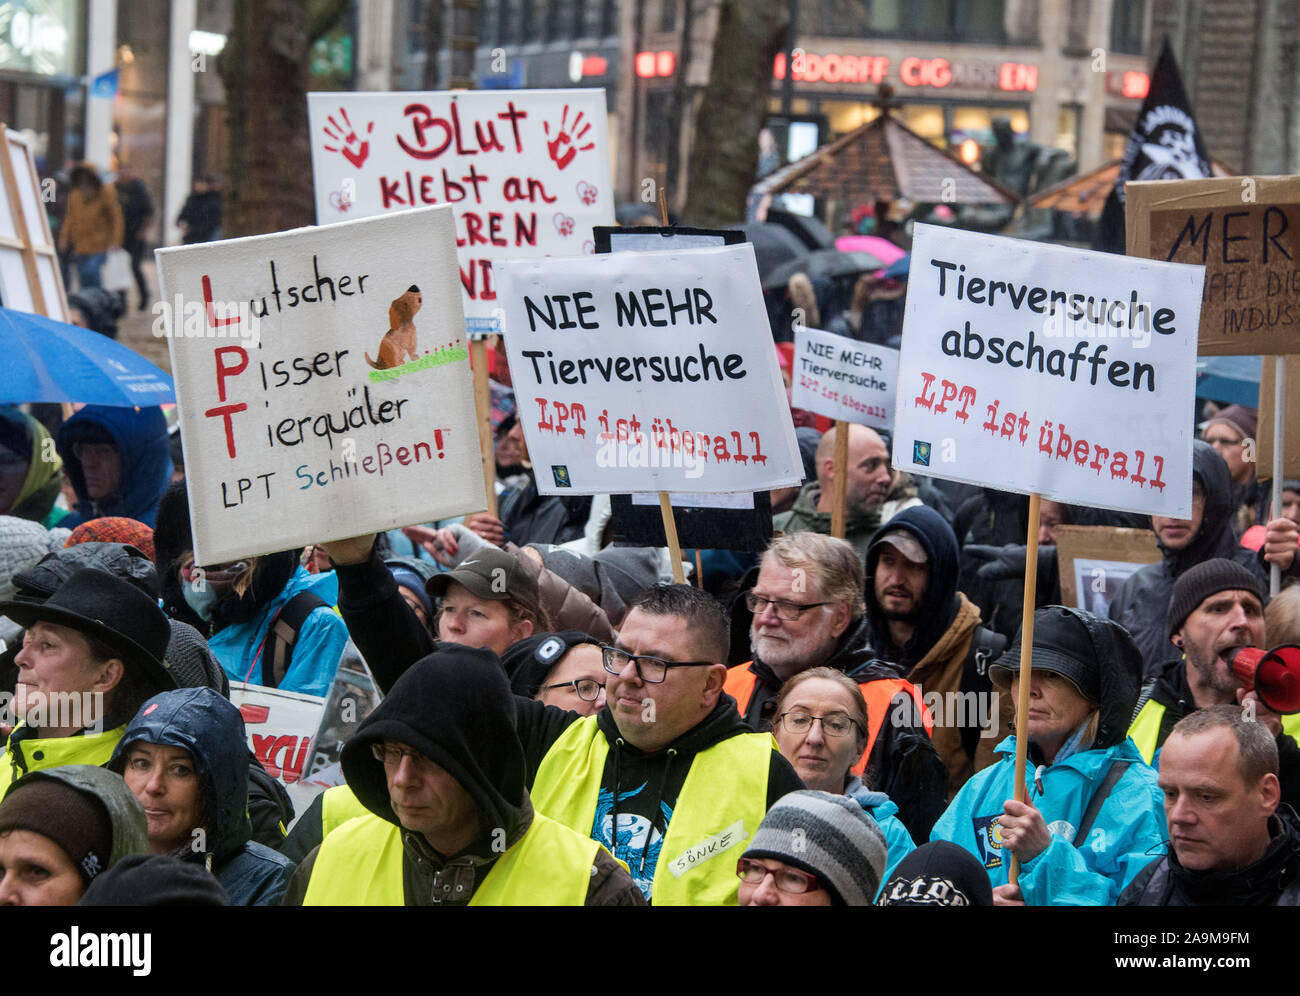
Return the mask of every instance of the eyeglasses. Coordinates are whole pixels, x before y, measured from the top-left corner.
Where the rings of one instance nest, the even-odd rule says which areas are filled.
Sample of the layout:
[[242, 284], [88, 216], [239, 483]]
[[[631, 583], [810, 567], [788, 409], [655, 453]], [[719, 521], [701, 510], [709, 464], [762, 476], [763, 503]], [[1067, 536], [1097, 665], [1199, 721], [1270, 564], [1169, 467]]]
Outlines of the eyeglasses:
[[1239, 445], [1244, 441], [1240, 439], [1233, 439], [1223, 436], [1207, 436], [1203, 437], [1203, 441], [1215, 447], [1224, 446], [1234, 446]]
[[798, 869], [787, 867], [771, 870], [756, 860], [742, 857], [737, 861], [737, 875], [744, 883], [752, 885], [761, 885], [770, 873], [774, 877], [775, 885], [779, 891], [790, 894], [802, 894], [822, 888], [821, 882], [816, 876]]
[[802, 604], [784, 600], [770, 599], [756, 595], [751, 591], [746, 594], [745, 603], [750, 612], [757, 616], [770, 604], [778, 619], [785, 621], [793, 621], [798, 619], [802, 613], [810, 609], [824, 606], [831, 603], [825, 602]]
[[417, 765], [426, 766], [433, 764], [426, 757], [417, 751], [391, 744], [375, 743], [371, 745], [372, 756], [387, 767], [397, 768], [401, 763], [403, 758], [410, 757]]
[[621, 674], [629, 661], [633, 663], [639, 679], [645, 683], [661, 683], [666, 680], [668, 668], [704, 666], [713, 666], [714, 662], [706, 661], [682, 662], [674, 662], [651, 656], [629, 654], [614, 647], [601, 645], [602, 661], [605, 671], [615, 675]]
[[581, 700], [591, 702], [597, 700], [601, 691], [605, 688], [605, 684], [590, 678], [582, 678], [564, 682], [542, 686], [542, 690], [547, 690], [570, 687], [574, 690]]
[[820, 721], [825, 734], [834, 737], [846, 737], [859, 726], [852, 718], [842, 713], [834, 713], [823, 716], [816, 716], [801, 712], [792, 712], [779, 715], [778, 720], [787, 731], [793, 734], [804, 734], [810, 730], [814, 720]]
[[72, 452], [78, 460], [84, 462], [89, 459], [97, 463], [109, 461], [119, 453], [115, 445], [107, 443], [99, 443], [77, 442], [72, 445]]

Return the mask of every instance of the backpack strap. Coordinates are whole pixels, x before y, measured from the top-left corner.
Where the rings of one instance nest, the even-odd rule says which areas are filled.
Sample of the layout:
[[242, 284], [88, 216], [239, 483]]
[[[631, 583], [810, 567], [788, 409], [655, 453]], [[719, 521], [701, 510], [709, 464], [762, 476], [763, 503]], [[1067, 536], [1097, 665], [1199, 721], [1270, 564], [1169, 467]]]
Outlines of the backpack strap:
[[[987, 672], [989, 664], [1001, 656], [1008, 645], [1007, 637], [981, 625], [976, 625], [970, 649], [963, 665], [960, 688], [964, 701], [970, 701], [966, 693], [986, 694], [993, 688]], [[960, 730], [962, 746], [968, 757], [974, 760], [982, 730], [967, 725]]]
[[1075, 836], [1074, 843], [1076, 847], [1081, 846], [1086, 839], [1102, 807], [1116, 785], [1132, 762], [1128, 760], [1115, 759], [1111, 764], [1103, 781], [1089, 802]]
[[328, 607], [329, 603], [312, 592], [304, 591], [293, 596], [281, 607], [270, 627], [271, 644], [270, 667], [264, 665], [262, 670], [263, 686], [276, 688], [284, 678], [291, 664], [293, 648], [301, 628], [310, 614], [319, 607]]

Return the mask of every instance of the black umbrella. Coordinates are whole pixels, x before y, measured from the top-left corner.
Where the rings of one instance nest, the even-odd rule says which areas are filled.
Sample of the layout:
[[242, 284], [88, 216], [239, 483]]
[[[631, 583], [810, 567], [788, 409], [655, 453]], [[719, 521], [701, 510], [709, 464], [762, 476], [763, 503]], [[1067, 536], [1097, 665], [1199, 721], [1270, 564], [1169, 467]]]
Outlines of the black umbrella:
[[784, 263], [805, 256], [808, 249], [793, 232], [781, 225], [765, 222], [750, 222], [740, 227], [746, 238], [754, 247], [760, 277], [764, 278], [770, 271]]
[[762, 281], [762, 287], [766, 291], [784, 288], [792, 275], [803, 272], [811, 279], [826, 277], [831, 279], [856, 276], [857, 274], [884, 269], [886, 264], [876, 256], [865, 252], [842, 252], [831, 248], [812, 252], [773, 268]]
[[819, 219], [776, 209], [768, 209], [767, 220], [789, 229], [801, 240], [809, 251], [826, 248], [834, 248], [836, 238]]

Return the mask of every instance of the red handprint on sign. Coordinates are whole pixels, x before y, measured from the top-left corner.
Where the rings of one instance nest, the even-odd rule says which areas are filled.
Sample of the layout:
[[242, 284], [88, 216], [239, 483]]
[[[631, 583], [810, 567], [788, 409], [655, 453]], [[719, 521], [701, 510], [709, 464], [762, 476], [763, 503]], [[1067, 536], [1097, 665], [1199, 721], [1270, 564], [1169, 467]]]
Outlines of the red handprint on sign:
[[[343, 123], [339, 124], [333, 115], [329, 116], [328, 123], [322, 128], [326, 135], [342, 147], [327, 145], [322, 147], [327, 151], [339, 152], [356, 168], [361, 168], [369, 154], [369, 140], [361, 138], [351, 124], [345, 109], [340, 106], [339, 113]], [[373, 121], [367, 125], [365, 132], [367, 136], [373, 131], [374, 125]]]
[[548, 139], [547, 146], [550, 157], [561, 171], [566, 168], [576, 155], [576, 151], [585, 151], [594, 148], [594, 141], [578, 147], [575, 143], [584, 138], [591, 129], [591, 123], [583, 124], [584, 112], [578, 112], [571, 126], [567, 120], [570, 107], [566, 104], [563, 109], [562, 118], [555, 137], [551, 138], [550, 122], [544, 124], [545, 133]]

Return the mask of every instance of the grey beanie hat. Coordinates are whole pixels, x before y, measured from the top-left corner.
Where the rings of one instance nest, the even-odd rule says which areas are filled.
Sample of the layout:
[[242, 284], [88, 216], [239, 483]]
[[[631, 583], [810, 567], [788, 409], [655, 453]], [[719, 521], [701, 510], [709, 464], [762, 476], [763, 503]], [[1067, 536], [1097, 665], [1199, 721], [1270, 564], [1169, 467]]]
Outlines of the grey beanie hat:
[[873, 904], [886, 863], [887, 846], [881, 829], [856, 801], [846, 796], [811, 790], [800, 790], [785, 795], [768, 811], [743, 856], [777, 860], [817, 875], [838, 902], [850, 906], [868, 906]]

